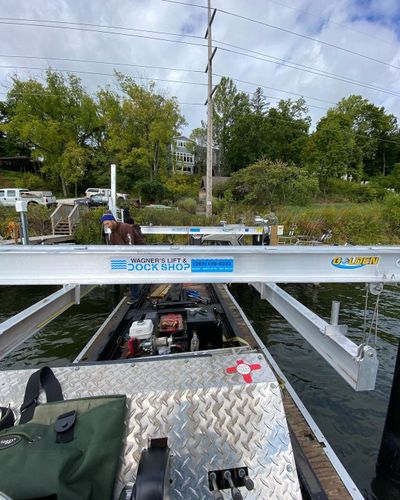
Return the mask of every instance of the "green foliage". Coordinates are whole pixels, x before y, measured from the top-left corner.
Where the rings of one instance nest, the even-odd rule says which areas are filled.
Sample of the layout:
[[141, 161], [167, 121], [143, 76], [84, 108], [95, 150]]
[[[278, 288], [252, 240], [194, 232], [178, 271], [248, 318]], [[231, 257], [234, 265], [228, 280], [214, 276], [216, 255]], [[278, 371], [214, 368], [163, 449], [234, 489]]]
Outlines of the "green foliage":
[[[213, 114], [214, 134], [215, 142], [219, 146], [221, 170], [224, 173], [230, 173], [230, 168], [226, 154], [231, 137], [231, 129], [233, 125], [239, 117], [250, 113], [250, 104], [248, 96], [243, 92], [238, 92], [233, 80], [226, 77], [222, 77], [218, 85], [213, 100]], [[221, 171], [217, 173], [221, 176]]]
[[[147, 179], [152, 180], [158, 178], [160, 172], [167, 171], [169, 154], [168, 149], [179, 129], [185, 122], [175, 98], [168, 99], [156, 92], [154, 81], [150, 82], [147, 88], [137, 84], [132, 78], [116, 73], [119, 86], [124, 95], [123, 99], [115, 92], [108, 89], [103, 89], [98, 92], [100, 118], [102, 122], [103, 132], [101, 147], [106, 164], [116, 162], [120, 168], [120, 182], [130, 190], [137, 181]], [[99, 169], [103, 168], [100, 163]]]
[[388, 193], [386, 189], [374, 183], [363, 184], [332, 178], [327, 181], [326, 190], [327, 195], [332, 199], [338, 200], [346, 200], [357, 203], [361, 203], [378, 200], [383, 200]]
[[99, 221], [101, 216], [105, 211], [101, 208], [93, 210], [91, 210], [83, 214], [82, 214], [80, 222], [76, 229], [75, 234], [75, 242], [78, 244], [91, 244], [95, 245], [104, 243], [102, 225]]
[[[399, 215], [399, 202], [389, 209], [384, 205], [373, 202], [366, 204], [355, 204], [323, 206], [319, 205], [298, 210], [291, 207], [279, 210], [278, 215], [280, 223], [284, 224], [286, 233], [291, 226], [296, 225], [295, 235], [307, 235], [309, 239], [318, 239], [327, 229], [332, 230], [333, 236], [330, 242], [334, 244], [343, 244], [347, 243], [364, 245], [379, 244], [396, 244], [400, 242], [399, 224], [395, 217]], [[388, 219], [388, 210], [392, 210], [393, 219]]]
[[160, 181], [154, 180], [152, 181], [142, 181], [137, 183], [136, 187], [139, 191], [142, 201], [146, 203], [151, 203], [160, 202], [164, 198], [165, 194], [165, 187]]
[[325, 190], [328, 178], [350, 175], [357, 180], [370, 176], [385, 175], [391, 171], [400, 154], [400, 134], [395, 116], [386, 113], [383, 107], [378, 107], [359, 96], [353, 95], [342, 100], [323, 117], [318, 124], [315, 132], [311, 135], [303, 154], [304, 163], [313, 171], [317, 173], [320, 181], [321, 188]]
[[228, 183], [228, 188], [232, 193], [235, 199], [242, 201], [247, 204], [258, 206], [273, 207], [274, 205], [289, 202], [294, 204], [303, 205], [309, 203], [318, 190], [318, 183], [316, 178], [303, 169], [297, 167], [291, 166], [279, 161], [273, 162], [266, 160], [262, 160], [233, 174]]
[[42, 177], [29, 172], [27, 172], [22, 174], [15, 185], [15, 187], [24, 188], [31, 190], [50, 190], [47, 181]]
[[391, 194], [386, 197], [383, 207], [383, 212], [384, 218], [388, 223], [393, 234], [399, 237], [400, 233], [400, 194]]
[[222, 215], [227, 207], [227, 203], [225, 199], [213, 197], [212, 200], [212, 210], [214, 215]]
[[8, 136], [29, 144], [34, 158], [43, 158], [42, 171], [53, 178], [60, 178], [63, 186], [64, 194], [66, 194], [66, 183], [72, 183], [83, 178], [85, 174], [87, 157], [82, 150], [88, 147], [88, 141], [97, 123], [95, 103], [84, 90], [79, 79], [73, 75], [63, 76], [48, 69], [46, 73], [46, 83], [44, 84], [32, 79], [25, 81], [20, 80], [15, 75], [12, 79], [13, 85], [7, 96], [8, 119], [4, 129]]
[[188, 198], [197, 199], [200, 186], [201, 178], [196, 175], [193, 176], [177, 174], [173, 175], [163, 176], [162, 179], [165, 188], [165, 192], [168, 196], [170, 200], [174, 203], [178, 200], [184, 198]]
[[197, 205], [196, 201], [192, 198], [185, 198], [178, 201], [178, 207], [183, 210], [191, 214], [196, 214], [197, 206]]
[[29, 232], [30, 236], [39, 236], [49, 234], [51, 234], [51, 223], [50, 218], [51, 214], [54, 210], [54, 207], [47, 207], [42, 205], [32, 204], [28, 206], [28, 220]]

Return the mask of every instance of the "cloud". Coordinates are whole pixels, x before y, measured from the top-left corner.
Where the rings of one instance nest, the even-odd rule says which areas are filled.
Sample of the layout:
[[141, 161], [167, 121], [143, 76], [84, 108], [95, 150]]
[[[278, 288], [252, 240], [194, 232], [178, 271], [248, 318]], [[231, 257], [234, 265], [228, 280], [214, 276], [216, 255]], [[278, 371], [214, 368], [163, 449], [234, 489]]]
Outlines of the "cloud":
[[[206, 10], [154, 0], [112, 0], [100, 3], [96, 0], [32, 0], [28, 2], [3, 2], [2, 17], [9, 17], [78, 22], [179, 34], [184, 36], [150, 33], [115, 28], [120, 34], [108, 34], [103, 27], [85, 26], [93, 31], [2, 24], [1, 65], [46, 67], [49, 63], [53, 68], [113, 74], [113, 67], [134, 77], [174, 80], [179, 82], [157, 82], [158, 88], [183, 103], [182, 110], [188, 122], [186, 134], [206, 118], [206, 109], [201, 104], [206, 101], [207, 89], [205, 85], [190, 85], [184, 82], [207, 83], [207, 76], [204, 72], [207, 62], [207, 50], [204, 35], [207, 23]], [[289, 64], [299, 64], [397, 92], [400, 70], [280, 30], [258, 24], [220, 11], [225, 10], [289, 30], [384, 61], [395, 66], [400, 66], [400, 3], [396, 0], [339, 0], [323, 4], [316, 0], [298, 0], [295, 5], [289, 0], [280, 0], [243, 2], [238, 0], [213, 0], [213, 5], [219, 9], [211, 29], [215, 40], [284, 60]], [[308, 68], [296, 69], [287, 67], [278, 62], [267, 62], [231, 52], [246, 52], [215, 43], [228, 50], [218, 50], [213, 63], [213, 72], [256, 84], [237, 83], [238, 89], [253, 93], [257, 84], [282, 90], [265, 89], [272, 106], [279, 98], [288, 98], [284, 91], [311, 97], [306, 99], [314, 125], [331, 104], [351, 94], [360, 94], [396, 115], [399, 103], [399, 97], [330, 78], [315, 75]], [[112, 76], [78, 73], [89, 92], [94, 93], [98, 87], [115, 82]], [[9, 74], [15, 72], [24, 77], [40, 75], [40, 71], [29, 69], [9, 69], [0, 67], [1, 92], [10, 85]], [[66, 58], [109, 62], [113, 65], [77, 62], [10, 58], [6, 55]], [[119, 66], [118, 62], [146, 66], [162, 66], [169, 69]], [[199, 72], [179, 71], [175, 69], [195, 70]], [[220, 79], [214, 75], [214, 85]]]

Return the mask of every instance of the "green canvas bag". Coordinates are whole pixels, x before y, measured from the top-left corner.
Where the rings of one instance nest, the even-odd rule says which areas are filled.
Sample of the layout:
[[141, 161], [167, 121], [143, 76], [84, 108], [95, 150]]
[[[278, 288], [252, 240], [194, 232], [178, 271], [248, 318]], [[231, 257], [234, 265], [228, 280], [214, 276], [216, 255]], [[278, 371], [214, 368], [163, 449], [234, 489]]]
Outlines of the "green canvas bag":
[[[63, 401], [60, 385], [50, 368], [46, 367], [34, 373], [28, 381], [19, 425], [0, 431], [0, 491], [15, 500], [36, 499], [42, 498], [64, 500], [112, 499], [114, 486], [123, 440], [126, 399], [123, 395], [92, 397]], [[37, 404], [41, 387], [46, 394], [48, 403], [44, 404]]]

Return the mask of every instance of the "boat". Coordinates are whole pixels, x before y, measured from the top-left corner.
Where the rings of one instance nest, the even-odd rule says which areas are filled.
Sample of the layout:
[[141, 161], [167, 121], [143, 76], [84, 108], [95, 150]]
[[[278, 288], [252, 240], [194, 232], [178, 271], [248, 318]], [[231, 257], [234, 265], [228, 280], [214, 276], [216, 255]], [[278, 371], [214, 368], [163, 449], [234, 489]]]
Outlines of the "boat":
[[[250, 282], [271, 301], [283, 300], [281, 292], [270, 282], [341, 281], [349, 280], [370, 282], [372, 286], [397, 280], [398, 249], [391, 247], [364, 248], [312, 247], [304, 248], [244, 247], [67, 247], [25, 247], [0, 249], [0, 258], [7, 259], [8, 265], [0, 268], [0, 284], [33, 283], [64, 283], [58, 296], [45, 302], [54, 304], [54, 310], [47, 308], [46, 317], [88, 292], [95, 284], [130, 284], [134, 272], [135, 282], [142, 284], [140, 300], [131, 306], [125, 296], [71, 365], [53, 368], [68, 399], [103, 394], [126, 394], [128, 403], [123, 454], [115, 488], [115, 498], [124, 492], [124, 498], [222, 499], [363, 498], [361, 494], [231, 294], [226, 282]], [[17, 416], [26, 383], [33, 369], [0, 371], [0, 404], [9, 404]], [[376, 358], [368, 345], [363, 352], [373, 354], [353, 362], [359, 372], [354, 379], [350, 359], [345, 359], [347, 381], [362, 389], [371, 384]], [[24, 315], [25, 334], [15, 338], [17, 327], [9, 335], [4, 327], [0, 339], [0, 351], [3, 355], [24, 339], [29, 329], [26, 319], [30, 316], [32, 325], [37, 323], [40, 307]], [[339, 327], [332, 322], [325, 337], [331, 348], [338, 349]], [[350, 252], [365, 264], [351, 270], [334, 265], [347, 259]], [[154, 450], [162, 447], [165, 459], [162, 463], [146, 459]], [[324, 274], [316, 264], [318, 260], [326, 263]], [[149, 497], [138, 493], [149, 489], [154, 492]], [[353, 347], [344, 344], [341, 356]], [[66, 301], [61, 307], [60, 296]], [[298, 265], [299, 254], [303, 265]]]

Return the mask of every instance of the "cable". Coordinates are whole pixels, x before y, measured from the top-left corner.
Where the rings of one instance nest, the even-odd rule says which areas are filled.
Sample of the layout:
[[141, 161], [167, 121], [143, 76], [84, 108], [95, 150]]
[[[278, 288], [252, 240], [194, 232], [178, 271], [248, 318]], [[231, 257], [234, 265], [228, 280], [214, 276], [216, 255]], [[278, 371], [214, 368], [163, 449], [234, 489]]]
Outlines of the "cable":
[[[16, 22], [0, 21], [0, 24], [8, 25], [40, 27], [58, 29], [78, 31], [93, 32], [98, 33], [118, 35], [123, 36], [130, 37], [134, 37], [144, 39], [148, 39], [160, 41], [164, 41], [172, 43], [176, 43], [195, 46], [206, 47], [208, 45], [193, 42], [189, 42], [181, 40], [173, 40], [157, 37], [127, 33], [87, 28], [81, 28], [70, 26], [60, 26], [48, 25], [36, 23], [26, 23], [22, 22], [20, 23]], [[175, 34], [175, 36], [181, 36], [183, 35]]]
[[137, 28], [131, 28], [118, 26], [89, 23], [82, 22], [64, 21], [41, 19], [20, 18], [6, 17], [0, 17], [0, 21], [24, 21], [30, 23], [50, 23], [64, 25], [86, 26], [93, 27], [97, 27], [114, 30], [119, 29], [129, 31], [135, 31], [147, 33], [160, 34], [165, 35], [185, 37], [199, 39], [204, 41], [204, 36], [192, 35], [188, 34], [167, 32], [161, 31], [149, 30]]
[[[387, 93], [396, 96], [400, 96], [399, 94], [392, 91], [373, 86], [369, 84], [364, 84], [348, 78], [333, 74], [297, 63], [293, 63], [289, 64], [284, 62], [285, 61], [266, 54], [262, 54], [255, 51], [219, 41], [218, 43], [221, 43], [227, 46], [235, 47], [241, 50], [262, 55], [263, 58], [269, 58], [277, 60], [278, 62], [263, 59], [243, 53], [231, 50], [224, 47], [218, 47], [220, 50], [267, 62], [268, 62], [310, 73], [311, 74], [349, 83], [372, 90]], [[107, 34], [114, 34], [124, 36], [163, 41], [195, 46], [206, 47], [206, 45], [198, 43], [179, 40], [173, 40], [157, 37], [118, 32], [93, 29], [62, 26], [55, 26], [39, 24], [4, 22], [0, 21], [0, 24], [6, 24], [26, 26], [40, 27], [81, 31], [95, 32]], [[309, 68], [307, 71], [301, 68]], [[170, 0], [162, 0], [165, 1], [172, 1]]]
[[[305, 98], [310, 99], [316, 100], [322, 102], [335, 105], [337, 103], [336, 102], [318, 98], [316, 97], [308, 96], [304, 94], [292, 92], [281, 89], [268, 86], [261, 84], [259, 84], [242, 80], [232, 77], [230, 77], [233, 81], [250, 85], [254, 85], [254, 86], [272, 90], [288, 94], [294, 95]], [[222, 78], [226, 75], [222, 75], [215, 73], [212, 75]]]
[[[167, 79], [155, 78], [144, 77], [134, 76], [133, 78], [141, 80], [158, 81], [170, 83], [174, 83], [189, 84], [203, 86], [207, 86], [207, 83], [193, 82], [178, 80]], [[116, 74], [110, 74], [98, 72], [78, 70], [65, 69], [59, 68], [51, 68], [55, 71], [70, 73], [74, 73], [92, 75], [106, 76], [110, 76], [114, 77]], [[0, 68], [9, 69], [21, 69], [36, 70], [45, 71], [50, 68], [28, 66], [18, 66], [4, 65], [0, 65]]]
[[[181, 68], [176, 68], [156, 66], [143, 65], [124, 63], [117, 63], [102, 61], [55, 57], [28, 56], [18, 55], [0, 54], [0, 57], [48, 60], [73, 62], [88, 63], [112, 65], [117, 66], [138, 67], [150, 69], [157, 69], [173, 71], [189, 72], [205, 74], [203, 70], [193, 70]], [[284, 93], [301, 97], [331, 104], [336, 104], [335, 102], [310, 96], [304, 94], [286, 91], [286, 90], [246, 81], [230, 77], [236, 82], [252, 85]], [[213, 75], [220, 78], [225, 76], [213, 72]]]
[[[35, 93], [31, 92], [12, 92], [13, 95], [22, 95], [46, 97], [61, 97], [57, 94], [52, 94], [45, 92], [39, 92]], [[204, 106], [204, 103], [188, 102], [177, 101], [178, 104], [181, 105], [200, 106]], [[8, 92], [0, 92], [0, 95], [7, 95], [10, 93]], [[87, 96], [91, 97], [95, 97], [94, 95], [86, 94]], [[117, 96], [121, 98], [124, 96]]]
[[66, 58], [56, 57], [28, 56], [24, 55], [20, 55], [0, 54], [0, 57], [12, 58], [31, 59], [48, 60], [70, 62], [90, 63], [97, 64], [101, 64], [117, 66], [136, 67], [151, 69], [156, 69], [173, 71], [188, 72], [199, 73], [204, 74], [204, 70], [196, 70], [180, 68], [175, 68], [158, 66], [144, 65], [126, 63], [114, 62], [80, 59]]
[[[356, 80], [348, 79], [345, 77], [336, 76], [320, 70], [304, 69], [300, 66], [304, 66], [297, 63], [288, 64], [284, 62], [280, 62], [272, 61], [265, 58], [273, 56], [264, 55], [263, 57], [259, 57], [248, 54], [234, 50], [228, 49], [224, 47], [218, 47], [220, 50], [231, 53], [247, 57], [281, 66], [287, 67], [322, 77], [344, 82], [345, 83], [349, 83], [353, 85], [384, 93], [398, 97], [400, 96], [400, 94], [394, 91], [381, 88], [359, 82], [358, 84]], [[252, 52], [255, 52], [248, 49], [240, 49]], [[292, 64], [295, 64], [301, 67], [297, 67]], [[283, 59], [278, 61], [284, 61]]]
[[[383, 39], [367, 33], [363, 31], [353, 28], [342, 23], [339, 23], [330, 19], [326, 21], [322, 19], [325, 24], [332, 24], [365, 36], [379, 41], [394, 47], [398, 47], [396, 45], [388, 41]], [[317, 15], [312, 13], [308, 10], [305, 10], [290, 6], [286, 4], [279, 2], [275, 0], [268, 0], [269, 2], [277, 5], [282, 6], [288, 9], [302, 13], [315, 18], [321, 21], [321, 17]]]
[[[388, 66], [396, 69], [400, 69], [400, 67], [391, 64], [355, 51], [327, 42], [314, 38], [310, 36], [306, 35], [281, 27], [261, 21], [229, 11], [222, 9], [218, 8], [217, 11], [233, 17], [237, 17], [237, 18], [261, 25], [286, 33], [299, 37], [324, 45], [352, 54], [380, 64]], [[207, 8], [203, 6], [193, 4], [189, 4], [175, 0], [161, 0], [166, 2], [202, 8]]]

